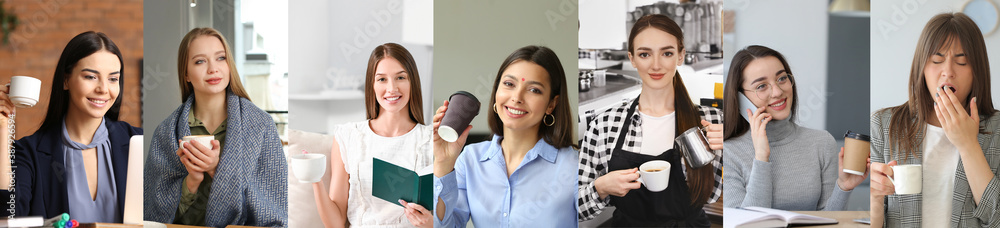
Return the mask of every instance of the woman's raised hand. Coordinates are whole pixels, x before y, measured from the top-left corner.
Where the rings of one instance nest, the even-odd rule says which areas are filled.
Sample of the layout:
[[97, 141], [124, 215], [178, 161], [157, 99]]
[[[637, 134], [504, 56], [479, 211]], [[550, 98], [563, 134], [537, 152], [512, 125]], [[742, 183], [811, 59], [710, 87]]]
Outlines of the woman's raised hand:
[[433, 122], [434, 162], [434, 176], [441, 177], [448, 174], [454, 169], [454, 165], [458, 157], [461, 153], [464, 145], [472, 126], [469, 126], [463, 131], [455, 142], [447, 142], [438, 135], [438, 130], [445, 113], [449, 104], [450, 103], [446, 100], [441, 107], [438, 108], [433, 118]]

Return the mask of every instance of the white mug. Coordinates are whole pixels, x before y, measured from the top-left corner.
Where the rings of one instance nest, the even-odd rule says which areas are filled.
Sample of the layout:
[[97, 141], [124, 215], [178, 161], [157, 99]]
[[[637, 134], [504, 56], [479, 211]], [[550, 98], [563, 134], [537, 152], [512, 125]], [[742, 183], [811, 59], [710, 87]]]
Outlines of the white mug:
[[921, 193], [922, 187], [922, 166], [919, 164], [912, 164], [910, 165], [900, 165], [892, 166], [893, 174], [894, 177], [888, 177], [895, 187], [895, 194], [916, 194]]
[[40, 93], [41, 81], [35, 78], [27, 76], [12, 76], [8, 95], [14, 106], [21, 108], [29, 108], [34, 106], [38, 102]]
[[291, 165], [292, 171], [300, 183], [312, 183], [319, 182], [325, 173], [326, 167], [326, 156], [322, 154], [300, 154], [291, 156]]
[[[668, 188], [671, 164], [669, 162], [661, 160], [654, 160], [646, 162], [639, 166], [639, 171], [640, 177], [638, 181], [649, 190], [653, 192], [659, 192]], [[651, 171], [653, 170], [659, 170], [657, 171]]]
[[[189, 143], [193, 141], [195, 141], [204, 146], [211, 149], [212, 147], [211, 141], [215, 139], [213, 135], [190, 135], [188, 136], [184, 136], [182, 139], [183, 142]], [[181, 146], [183, 147], [183, 143]]]

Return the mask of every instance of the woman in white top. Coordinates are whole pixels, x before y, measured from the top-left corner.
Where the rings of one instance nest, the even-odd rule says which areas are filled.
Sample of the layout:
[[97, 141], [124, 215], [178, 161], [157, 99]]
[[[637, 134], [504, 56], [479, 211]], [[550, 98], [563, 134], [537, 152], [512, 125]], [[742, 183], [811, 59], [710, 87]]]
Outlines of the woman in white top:
[[[990, 63], [984, 38], [974, 21], [963, 13], [941, 13], [930, 19], [920, 34], [909, 73], [908, 100], [903, 104], [878, 110], [871, 116], [871, 207], [872, 225], [889, 227], [1000, 227], [1000, 131], [1000, 113], [995, 109], [991, 98]], [[921, 191], [914, 194], [898, 193], [889, 178], [894, 178], [899, 183], [901, 173], [894, 173], [892, 166], [921, 165], [922, 177], [919, 183]]]
[[372, 161], [374, 157], [413, 170], [420, 170], [433, 164], [431, 141], [432, 128], [423, 124], [422, 100], [419, 77], [413, 57], [404, 47], [394, 43], [386, 43], [375, 48], [371, 54], [368, 64], [365, 87], [365, 100], [368, 120], [338, 125], [333, 133], [335, 137], [331, 154], [331, 181], [329, 194], [318, 182], [313, 184], [316, 199], [323, 222], [326, 227], [344, 227], [347, 221], [353, 227], [377, 226], [382, 227], [429, 227], [433, 225], [430, 211], [415, 203], [400, 202], [405, 208], [373, 196], [372, 191]]

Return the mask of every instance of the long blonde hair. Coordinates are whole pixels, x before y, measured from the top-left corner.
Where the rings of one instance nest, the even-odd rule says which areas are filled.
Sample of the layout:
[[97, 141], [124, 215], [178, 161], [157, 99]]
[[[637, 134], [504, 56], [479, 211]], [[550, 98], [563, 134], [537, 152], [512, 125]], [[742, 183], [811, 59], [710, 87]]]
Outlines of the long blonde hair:
[[229, 67], [230, 77], [230, 81], [225, 90], [232, 92], [236, 95], [250, 100], [249, 96], [243, 87], [239, 76], [231, 49], [228, 43], [222, 34], [213, 28], [195, 28], [186, 34], [179, 46], [178, 53], [178, 77], [181, 90], [181, 101], [184, 102], [187, 98], [193, 94], [193, 85], [185, 80], [188, 66], [187, 61], [189, 54], [190, 45], [194, 39], [203, 36], [214, 36], [221, 42], [224, 48], [226, 56], [226, 60]]

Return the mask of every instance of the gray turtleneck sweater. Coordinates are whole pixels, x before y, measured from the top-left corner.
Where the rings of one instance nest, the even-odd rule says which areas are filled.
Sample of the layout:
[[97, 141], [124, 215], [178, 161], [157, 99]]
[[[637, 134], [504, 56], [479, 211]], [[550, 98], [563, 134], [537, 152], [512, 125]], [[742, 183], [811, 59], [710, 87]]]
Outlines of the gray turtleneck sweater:
[[750, 132], [725, 140], [723, 162], [725, 166], [724, 177], [724, 201], [726, 207], [745, 207], [754, 206], [796, 211], [811, 211], [820, 210], [831, 211], [844, 210], [850, 192], [841, 190], [836, 183], [838, 176], [838, 157], [839, 149], [834, 139], [828, 132], [799, 126], [787, 120], [771, 120], [766, 128], [770, 149], [769, 162], [756, 160]]

